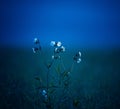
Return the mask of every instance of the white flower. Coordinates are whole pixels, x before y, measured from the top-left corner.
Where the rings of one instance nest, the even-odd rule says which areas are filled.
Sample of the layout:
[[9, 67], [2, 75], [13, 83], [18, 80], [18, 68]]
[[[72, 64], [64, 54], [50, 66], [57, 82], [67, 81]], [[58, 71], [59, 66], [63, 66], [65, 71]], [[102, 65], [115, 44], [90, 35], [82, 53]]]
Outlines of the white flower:
[[59, 53], [60, 52], [59, 48], [55, 48], [54, 51], [55, 53]]
[[80, 51], [77, 53], [76, 54], [73, 58], [75, 62], [76, 61], [78, 63], [82, 62], [81, 61], [81, 52]]
[[78, 53], [81, 58], [81, 52], [79, 51]]
[[78, 58], [82, 57], [81, 56], [81, 52], [79, 50], [78, 54], [77, 52], [75, 56]]
[[56, 58], [54, 57], [56, 56], [52, 55], [52, 59]]
[[43, 90], [42, 93], [42, 95], [46, 95], [47, 94], [46, 90]]
[[34, 38], [34, 42], [35, 44], [39, 44], [39, 39], [38, 38]]
[[59, 41], [57, 42], [54, 41], [51, 41], [50, 45], [54, 47], [59, 47], [63, 44]]
[[57, 43], [57, 47], [60, 47], [62, 44], [59, 40]]
[[65, 52], [65, 47], [63, 46], [61, 46], [61, 51], [64, 52]]
[[34, 53], [35, 53], [39, 50], [37, 49], [39, 48], [36, 47], [32, 48], [33, 52]]
[[56, 44], [56, 42], [55, 41], [51, 41], [50, 45], [53, 46], [57, 45]]
[[77, 63], [80, 63], [81, 62], [81, 58], [78, 58], [77, 61]]
[[42, 90], [42, 94], [47, 100], [47, 94], [46, 90]]
[[65, 48], [66, 47], [62, 46], [58, 48], [56, 48], [54, 49], [54, 53], [58, 53], [65, 52]]

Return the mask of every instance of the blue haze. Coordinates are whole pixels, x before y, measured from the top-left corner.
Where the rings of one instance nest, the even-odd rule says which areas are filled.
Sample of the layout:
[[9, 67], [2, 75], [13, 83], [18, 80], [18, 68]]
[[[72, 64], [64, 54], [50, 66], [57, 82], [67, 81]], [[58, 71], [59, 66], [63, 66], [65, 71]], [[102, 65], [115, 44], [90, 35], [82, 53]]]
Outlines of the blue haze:
[[[24, 0], [0, 0], [0, 109], [45, 109], [41, 95], [38, 88], [41, 84], [38, 82], [42, 81], [43, 85], [46, 85], [46, 76], [47, 72], [46, 65], [49, 66], [51, 61], [51, 57], [54, 53], [53, 48], [49, 46], [50, 40], [61, 41], [66, 48], [66, 52], [60, 54], [63, 60], [62, 64], [60, 59], [56, 60], [50, 71], [57, 79], [59, 74], [65, 72], [65, 76], [71, 65], [73, 61], [73, 57], [78, 50], [80, 50], [82, 55], [80, 64], [75, 63], [70, 74], [71, 79], [70, 84], [70, 90], [75, 98], [73, 99], [79, 99], [79, 103], [77, 109], [119, 109], [120, 105], [120, 5], [119, 0], [97, 0], [93, 1], [85, 0], [68, 0], [70, 1], [64, 0]], [[33, 40], [36, 36], [40, 39], [41, 45], [44, 48], [43, 53], [38, 52], [34, 54], [31, 48], [34, 47]], [[62, 69], [64, 63], [66, 70]], [[52, 101], [56, 103], [56, 98]], [[58, 108], [59, 107], [60, 103], [57, 103]], [[56, 70], [60, 70], [58, 74]], [[58, 89], [58, 92], [62, 92], [62, 91]], [[51, 80], [54, 77], [50, 76]], [[72, 108], [64, 108], [67, 109], [74, 109]], [[92, 48], [97, 48], [95, 50]], [[59, 68], [60, 64], [62, 66]], [[66, 87], [66, 81], [65, 84]]]
[[81, 1], [83, 0], [78, 1], [72, 0], [74, 1], [60, 0], [53, 1], [47, 0], [42, 0], [36, 1], [38, 0], [30, 1], [32, 0], [14, 1], [15, 0], [10, 1], [8, 0], [4, 1], [2, 0], [0, 4], [0, 8], [1, 12], [0, 17], [0, 45], [15, 46], [22, 46], [26, 47], [32, 45], [32, 41], [34, 37], [38, 37], [43, 45], [45, 45], [50, 42], [48, 41], [55, 40], [59, 40], [66, 44], [66, 45], [84, 47], [98, 47], [96, 48], [103, 47], [120, 47], [120, 13], [120, 5], [119, 1], [115, 0], [109, 1], [105, 0], [93, 1], [86, 0], [88, 1]]

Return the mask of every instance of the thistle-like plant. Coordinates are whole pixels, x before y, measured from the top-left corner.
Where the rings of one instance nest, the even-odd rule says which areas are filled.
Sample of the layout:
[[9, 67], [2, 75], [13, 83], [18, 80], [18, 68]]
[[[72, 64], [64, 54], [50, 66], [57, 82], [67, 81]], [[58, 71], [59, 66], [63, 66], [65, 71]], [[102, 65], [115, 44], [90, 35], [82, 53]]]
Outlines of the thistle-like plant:
[[[71, 73], [73, 69], [74, 63], [78, 63], [78, 65], [81, 61], [81, 53], [79, 50], [73, 57], [73, 62], [69, 69], [66, 69], [66, 68], [63, 61], [62, 57], [63, 53], [67, 50], [65, 48], [60, 41], [56, 42], [57, 41], [51, 41], [50, 44], [51, 47], [53, 47], [53, 53], [51, 57], [51, 61], [49, 63], [45, 63], [47, 61], [45, 59], [44, 62], [47, 70], [46, 75], [46, 85], [43, 85], [40, 78], [39, 77], [35, 77], [35, 79], [40, 81], [39, 88], [37, 88], [40, 92], [42, 99], [43, 97], [42, 101], [45, 105], [45, 108], [50, 109], [60, 109], [69, 108], [69, 102], [71, 98], [73, 106], [73, 107], [77, 107], [78, 103], [79, 105], [79, 100], [75, 99], [74, 101], [74, 98], [70, 89], [70, 85], [72, 81], [71, 80]], [[33, 52], [33, 53], [42, 52], [44, 51], [42, 51], [41, 47], [40, 42], [38, 38], [35, 38], [34, 41], [34, 47], [32, 48]], [[53, 74], [53, 68], [57, 75]], [[43, 54], [45, 53], [41, 53]]]

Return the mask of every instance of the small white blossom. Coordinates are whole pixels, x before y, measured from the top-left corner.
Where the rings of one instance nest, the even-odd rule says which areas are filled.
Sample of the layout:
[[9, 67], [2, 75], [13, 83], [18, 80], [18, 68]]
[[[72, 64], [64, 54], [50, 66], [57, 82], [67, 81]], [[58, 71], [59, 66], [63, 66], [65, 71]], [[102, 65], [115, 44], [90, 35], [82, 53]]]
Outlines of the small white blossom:
[[65, 48], [66, 47], [62, 46], [58, 48], [56, 48], [54, 49], [54, 53], [58, 53], [65, 52]]
[[47, 100], [47, 94], [46, 90], [42, 90], [42, 94]]
[[42, 95], [46, 95], [47, 94], [46, 90], [42, 90]]
[[59, 48], [55, 48], [54, 51], [55, 53], [59, 53], [59, 51], [60, 53]]
[[80, 57], [79, 59], [78, 57], [77, 63], [80, 63], [81, 61]]
[[65, 47], [63, 46], [61, 46], [61, 51], [64, 52], [65, 52]]
[[34, 38], [34, 42], [35, 44], [39, 44], [39, 39], [38, 38]]
[[57, 45], [56, 44], [56, 42], [55, 41], [51, 41], [50, 45], [53, 46]]
[[60, 41], [56, 42], [55, 41], [51, 41], [50, 44], [51, 46], [56, 47], [60, 47], [62, 44]]
[[81, 58], [81, 52], [79, 51], [78, 53]]
[[78, 63], [82, 62], [81, 61], [81, 52], [80, 51], [77, 53], [76, 54], [73, 58], [75, 62], [76, 61]]
[[54, 55], [52, 55], [52, 59], [54, 59]]
[[33, 52], [34, 53], [35, 53], [39, 50], [37, 49], [39, 48], [36, 47], [32, 48]]
[[57, 47], [60, 47], [62, 44], [59, 40], [57, 43]]

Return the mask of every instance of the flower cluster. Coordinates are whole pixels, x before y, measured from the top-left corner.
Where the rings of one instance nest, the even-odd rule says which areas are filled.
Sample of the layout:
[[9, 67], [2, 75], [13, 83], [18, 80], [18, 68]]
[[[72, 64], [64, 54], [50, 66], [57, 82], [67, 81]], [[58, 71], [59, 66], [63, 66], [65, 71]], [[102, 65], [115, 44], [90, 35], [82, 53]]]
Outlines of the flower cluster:
[[46, 98], [47, 98], [47, 94], [46, 90], [42, 90], [42, 95]]
[[58, 41], [59, 42], [51, 41], [50, 45], [53, 47], [54, 47], [54, 56], [53, 54], [52, 59], [59, 59], [60, 57], [60, 55], [58, 54], [65, 52], [65, 48], [66, 47], [62, 46], [62, 43]]
[[[40, 88], [39, 93], [41, 94], [40, 98], [41, 96], [44, 104], [45, 102], [46, 108], [47, 109], [51, 109], [55, 107], [56, 107], [57, 104], [59, 99], [60, 102], [65, 104], [65, 106], [67, 102], [71, 100], [68, 99], [73, 96], [71, 95], [70, 97], [69, 91], [70, 93], [71, 76], [71, 72], [73, 71], [74, 63], [74, 62], [79, 63], [81, 62], [81, 52], [79, 51], [73, 56], [73, 60], [71, 61], [73, 61], [70, 67], [71, 68], [66, 69], [66, 68], [63, 61], [61, 57], [61, 54], [65, 52], [66, 50], [65, 48], [60, 41], [56, 42], [57, 41], [51, 41], [50, 43], [50, 47], [51, 45], [53, 49], [53, 53], [52, 58], [50, 62], [46, 63], [46, 59], [45, 62], [43, 63], [45, 63], [47, 70], [46, 80], [46, 85], [43, 85], [40, 78], [39, 77], [35, 77], [37, 78], [35, 79], [40, 81]], [[39, 51], [43, 52], [41, 50], [40, 42], [38, 38], [34, 38], [34, 47], [32, 49], [34, 54], [35, 53]], [[54, 71], [52, 72], [50, 68], [51, 68], [55, 60], [56, 59], [60, 59], [59, 63], [57, 64], [58, 65], [54, 64], [55, 69], [58, 74], [54, 76]], [[77, 100], [73, 101], [73, 104], [76, 108], [77, 106], [79, 102], [80, 101]], [[58, 99], [57, 101], [53, 99], [58, 97]], [[57, 90], [56, 89], [56, 88], [60, 88], [60, 91]], [[60, 94], [57, 95], [57, 93], [58, 93], [60, 92]], [[62, 97], [61, 97], [58, 95], [62, 95]], [[61, 107], [63, 106], [58, 105]], [[63, 66], [63, 71], [62, 69]], [[57, 81], [57, 85], [56, 83]]]
[[77, 52], [73, 58], [75, 62], [80, 63], [81, 61], [81, 52], [79, 52], [81, 51]]
[[35, 53], [40, 50], [41, 50], [40, 42], [38, 38], [34, 38], [34, 47], [32, 48], [33, 52], [34, 53]]
[[59, 42], [51, 41], [50, 45], [55, 47], [59, 47], [63, 44], [62, 43], [58, 41]]

